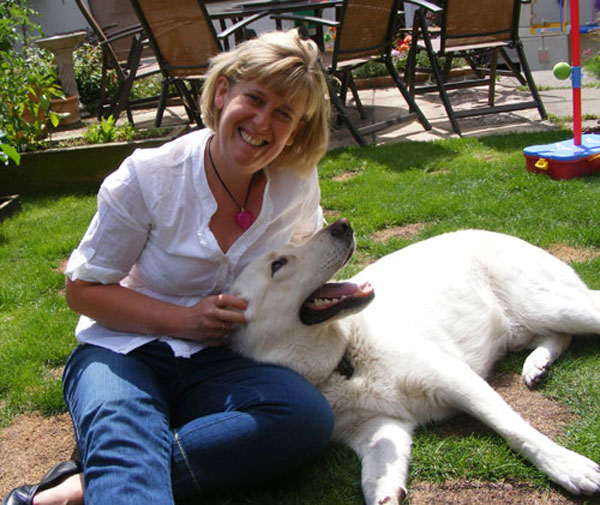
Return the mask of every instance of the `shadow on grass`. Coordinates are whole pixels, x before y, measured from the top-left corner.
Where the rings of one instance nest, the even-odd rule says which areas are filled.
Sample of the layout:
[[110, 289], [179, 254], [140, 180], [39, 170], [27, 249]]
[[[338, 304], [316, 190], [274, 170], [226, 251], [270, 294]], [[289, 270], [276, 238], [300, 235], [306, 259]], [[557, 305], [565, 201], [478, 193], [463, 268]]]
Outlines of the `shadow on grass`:
[[552, 130], [554, 131], [494, 135], [477, 138], [461, 138], [432, 141], [410, 141], [382, 146], [350, 147], [336, 149], [329, 152], [326, 158], [326, 164], [335, 167], [335, 172], [339, 173], [346, 167], [350, 170], [354, 167], [366, 163], [372, 163], [392, 172], [402, 172], [410, 170], [418, 170], [428, 172], [436, 170], [437, 166], [449, 159], [469, 151], [471, 145], [479, 145], [503, 153], [519, 151], [530, 145], [545, 144], [563, 140], [572, 136], [572, 132], [568, 130]]
[[527, 147], [533, 145], [540, 145], [552, 143], [570, 138], [574, 135], [571, 130], [564, 129], [550, 131], [523, 133], [524, 132], [499, 135], [494, 135], [477, 138], [478, 142], [482, 145], [500, 152], [509, 152]]
[[331, 151], [327, 156], [327, 160], [335, 165], [342, 164], [355, 164], [362, 160], [367, 163], [374, 163], [389, 171], [400, 172], [434, 166], [437, 160], [446, 158], [455, 152], [448, 143], [426, 142], [413, 142], [404, 142], [383, 146], [374, 146], [342, 148]]
[[249, 491], [227, 492], [207, 497], [202, 503], [209, 505], [231, 505], [235, 504], [260, 505], [317, 505], [321, 504], [334, 505], [364, 505], [360, 483], [360, 463], [352, 451], [343, 445], [333, 443], [317, 460], [288, 477], [280, 479]]

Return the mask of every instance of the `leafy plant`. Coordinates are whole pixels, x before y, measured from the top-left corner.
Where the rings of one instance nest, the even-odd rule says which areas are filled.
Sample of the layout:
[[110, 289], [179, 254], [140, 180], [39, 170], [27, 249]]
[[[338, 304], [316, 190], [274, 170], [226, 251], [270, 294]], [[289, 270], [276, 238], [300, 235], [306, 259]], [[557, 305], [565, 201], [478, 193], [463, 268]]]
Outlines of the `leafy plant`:
[[60, 116], [50, 110], [50, 99], [63, 95], [49, 54], [32, 43], [35, 38], [43, 35], [40, 26], [30, 20], [38, 13], [30, 7], [27, 0], [4, 0], [0, 5], [0, 129], [5, 133], [5, 137], [9, 144], [19, 151], [34, 150], [46, 133], [46, 125], [49, 120], [55, 126], [59, 123]]
[[[102, 80], [102, 63], [103, 59], [101, 46], [87, 42], [80, 45], [73, 53], [74, 67], [74, 74], [81, 103], [82, 103], [86, 110], [93, 114], [97, 114]], [[108, 69], [106, 79], [106, 96], [112, 96], [116, 90], [118, 85], [117, 78], [114, 70]]]
[[588, 60], [584, 65], [585, 70], [594, 75], [596, 79], [600, 80], [600, 54], [598, 54]]
[[[96, 43], [87, 42], [80, 45], [74, 52], [74, 74], [81, 102], [87, 111], [94, 115], [98, 114], [102, 76], [102, 66], [103, 58], [101, 46]], [[133, 84], [130, 94], [130, 99], [158, 96], [161, 91], [161, 83], [162, 77], [159, 73], [136, 81]], [[105, 93], [107, 97], [113, 96], [118, 86], [117, 76], [114, 70], [108, 68], [106, 78], [106, 89]]]
[[[600, 52], [596, 52], [596, 54], [592, 55], [592, 48], [587, 48], [582, 53], [584, 69], [593, 75], [596, 79], [600, 81]], [[594, 40], [597, 42], [600, 40], [600, 29], [596, 28], [589, 31], [588, 34]], [[600, 23], [600, 18], [596, 20]]]
[[20, 165], [20, 155], [16, 149], [11, 145], [4, 142], [6, 135], [3, 131], [0, 131], [0, 162], [6, 165], [11, 159], [16, 165]]
[[[376, 77], [389, 75], [388, 72], [383, 63], [373, 62], [368, 62], [368, 63], [359, 67], [351, 73], [355, 79]], [[401, 74], [403, 73], [406, 67], [407, 59], [407, 53], [402, 53], [401, 55], [393, 56], [394, 65], [397, 71]], [[429, 61], [426, 52], [421, 51], [416, 54], [416, 68], [425, 68], [429, 67]], [[461, 60], [455, 60], [452, 65], [453, 68], [461, 64]]]
[[91, 125], [83, 132], [82, 136], [88, 143], [95, 144], [99, 144], [117, 141], [133, 140], [137, 133], [137, 129], [129, 123], [122, 126], [116, 126], [116, 122], [112, 115], [105, 119], [103, 117], [100, 122]]

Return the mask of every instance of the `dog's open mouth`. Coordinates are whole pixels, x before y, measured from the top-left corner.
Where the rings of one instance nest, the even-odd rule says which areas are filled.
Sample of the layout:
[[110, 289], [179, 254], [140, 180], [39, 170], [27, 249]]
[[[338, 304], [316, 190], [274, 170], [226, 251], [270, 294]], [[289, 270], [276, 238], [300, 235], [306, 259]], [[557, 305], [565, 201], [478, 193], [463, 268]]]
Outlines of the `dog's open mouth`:
[[343, 310], [354, 310], [359, 309], [371, 302], [375, 295], [374, 291], [371, 285], [367, 282], [359, 286], [359, 285], [349, 282], [343, 282], [341, 283], [327, 283], [314, 291], [302, 305], [300, 311], [300, 318], [303, 324], [309, 325], [323, 322], [333, 317]]

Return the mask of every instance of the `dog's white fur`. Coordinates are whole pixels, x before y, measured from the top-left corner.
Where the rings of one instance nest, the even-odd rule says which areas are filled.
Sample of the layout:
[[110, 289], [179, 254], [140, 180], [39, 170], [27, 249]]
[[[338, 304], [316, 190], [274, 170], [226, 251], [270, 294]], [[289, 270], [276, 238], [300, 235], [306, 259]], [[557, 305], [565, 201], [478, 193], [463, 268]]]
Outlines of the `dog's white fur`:
[[[250, 301], [246, 313], [249, 323], [235, 332], [231, 343], [237, 351], [259, 360], [291, 367], [316, 384], [333, 406], [336, 421], [334, 437], [350, 446], [362, 461], [362, 486], [366, 505], [397, 504], [405, 497], [413, 430], [417, 425], [449, 416], [456, 411], [465, 411], [485, 423], [506, 439], [509, 445], [572, 494], [591, 494], [600, 492], [600, 469], [596, 463], [553, 442], [524, 421], [483, 379], [491, 370], [495, 361], [508, 351], [523, 348], [534, 349], [524, 363], [522, 377], [529, 387], [541, 380], [575, 334], [600, 334], [600, 292], [589, 290], [570, 267], [544, 251], [516, 238], [492, 232], [470, 230], [450, 233], [412, 245], [383, 258], [363, 270], [352, 282], [370, 281], [375, 290], [375, 300], [361, 312], [314, 325], [303, 325], [298, 315], [301, 304], [311, 292], [330, 277], [345, 262], [354, 239], [345, 239], [328, 227], [301, 246], [270, 254], [252, 263], [235, 282], [233, 291]], [[355, 370], [349, 379], [335, 369], [345, 354]]]

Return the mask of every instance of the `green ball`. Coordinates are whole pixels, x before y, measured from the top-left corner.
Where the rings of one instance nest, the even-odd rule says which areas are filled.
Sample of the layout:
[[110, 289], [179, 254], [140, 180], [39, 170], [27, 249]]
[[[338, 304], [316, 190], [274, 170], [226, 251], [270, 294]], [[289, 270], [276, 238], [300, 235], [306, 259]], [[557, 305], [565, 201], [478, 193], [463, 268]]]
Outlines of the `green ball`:
[[561, 80], [565, 80], [569, 78], [571, 74], [571, 67], [568, 63], [564, 62], [559, 62], [554, 65], [553, 70], [553, 74], [557, 79]]

